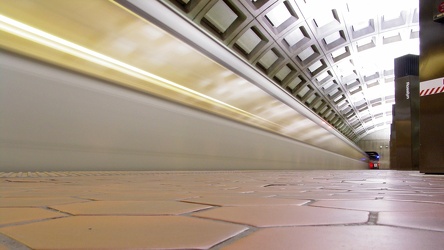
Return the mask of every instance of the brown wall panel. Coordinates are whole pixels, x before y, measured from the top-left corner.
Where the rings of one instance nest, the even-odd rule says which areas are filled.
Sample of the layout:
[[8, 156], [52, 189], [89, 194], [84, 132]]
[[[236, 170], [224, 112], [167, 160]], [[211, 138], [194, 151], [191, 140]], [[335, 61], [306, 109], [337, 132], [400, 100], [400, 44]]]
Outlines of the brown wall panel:
[[444, 173], [444, 133], [443, 129], [444, 119], [444, 94], [436, 94], [427, 96], [421, 97], [421, 113], [420, 154], [420, 171], [427, 173]]
[[[444, 93], [429, 95], [420, 97], [420, 155], [419, 159], [420, 171], [426, 173], [437, 173], [444, 174], [444, 134], [442, 129], [444, 122]], [[444, 23], [433, 22], [433, 17], [436, 13], [438, 6], [442, 1], [432, 0], [420, 0], [420, 81], [423, 82], [444, 77]]]
[[395, 121], [395, 126], [397, 139], [396, 140], [396, 164], [390, 167], [393, 169], [404, 170], [412, 170], [413, 166], [412, 165], [412, 156], [411, 149], [412, 145], [411, 136], [411, 120], [405, 120], [403, 121]]

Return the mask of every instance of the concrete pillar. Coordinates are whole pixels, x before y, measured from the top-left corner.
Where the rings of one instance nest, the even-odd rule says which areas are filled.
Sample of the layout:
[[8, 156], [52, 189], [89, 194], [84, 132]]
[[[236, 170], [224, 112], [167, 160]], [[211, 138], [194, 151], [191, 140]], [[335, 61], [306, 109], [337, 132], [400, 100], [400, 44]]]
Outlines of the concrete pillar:
[[395, 59], [395, 102], [393, 116], [393, 125], [395, 141], [392, 144], [393, 153], [395, 154], [395, 158], [391, 165], [391, 169], [408, 170], [415, 170], [419, 169], [419, 82], [419, 56], [415, 55], [406, 55]]

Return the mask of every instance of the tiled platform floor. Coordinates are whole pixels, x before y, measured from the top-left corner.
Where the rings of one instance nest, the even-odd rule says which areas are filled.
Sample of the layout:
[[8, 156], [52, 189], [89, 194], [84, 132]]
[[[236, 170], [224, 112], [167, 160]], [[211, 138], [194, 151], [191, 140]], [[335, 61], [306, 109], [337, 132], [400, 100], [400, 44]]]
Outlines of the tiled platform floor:
[[256, 249], [444, 249], [444, 176], [428, 176], [416, 172], [379, 170], [369, 171], [279, 171], [181, 172], [56, 172], [34, 173], [0, 173], [0, 249]]

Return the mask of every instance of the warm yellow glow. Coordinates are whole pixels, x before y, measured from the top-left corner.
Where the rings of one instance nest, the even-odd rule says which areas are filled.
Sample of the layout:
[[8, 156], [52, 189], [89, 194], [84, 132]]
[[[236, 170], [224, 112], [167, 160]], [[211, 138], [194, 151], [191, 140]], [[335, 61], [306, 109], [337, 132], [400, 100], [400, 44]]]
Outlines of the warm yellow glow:
[[282, 128], [282, 126], [263, 118], [245, 111], [236, 107], [181, 85], [120, 61], [94, 51], [32, 27], [2, 15], [0, 15], [0, 30], [7, 32], [45, 46], [100, 65], [157, 85], [180, 93], [223, 108], [229, 109], [234, 112], [253, 119], [261, 120], [278, 128]]

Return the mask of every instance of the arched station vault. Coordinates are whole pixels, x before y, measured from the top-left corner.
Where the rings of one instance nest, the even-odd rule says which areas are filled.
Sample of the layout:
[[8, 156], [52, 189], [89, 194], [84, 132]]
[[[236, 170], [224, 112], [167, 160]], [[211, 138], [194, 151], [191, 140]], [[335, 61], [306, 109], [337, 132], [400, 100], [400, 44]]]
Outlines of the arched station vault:
[[[352, 142], [319, 117], [313, 110], [305, 108], [297, 98], [276, 85], [262, 73], [242, 60], [232, 61], [232, 66], [244, 64], [240, 70], [242, 74], [235, 73], [208, 52], [199, 50], [183, 41], [186, 37], [176, 37], [167, 33], [168, 29], [155, 20], [148, 21], [114, 1], [59, 1], [55, 0], [27, 1], [23, 0], [2, 2], [0, 21], [1, 35], [0, 44], [3, 49], [55, 65], [136, 90], [165, 98], [191, 107], [210, 112], [299, 141], [306, 145], [304, 150], [315, 148], [329, 151], [324, 161], [325, 166], [329, 166], [331, 153], [336, 154], [338, 167], [343, 160], [355, 166], [361, 165], [350, 160], [359, 160], [364, 153]], [[33, 134], [35, 140], [41, 139], [42, 133], [32, 127], [32, 116], [15, 116], [21, 113], [11, 113], [22, 122], [20, 127], [11, 119], [2, 119], [2, 126], [11, 130], [2, 134], [2, 147], [10, 150], [12, 146], [22, 147], [29, 138], [20, 129]], [[2, 83], [7, 91], [14, 90], [24, 84], [34, 87], [38, 85], [23, 81], [18, 84], [13, 84], [14, 77], [31, 77], [34, 73], [24, 67], [22, 74], [16, 74], [22, 64], [34, 69], [31, 63], [3, 56], [5, 60], [9, 58], [10, 62], [3, 61], [2, 65], [10, 75], [11, 81]], [[43, 110], [49, 119], [58, 114], [56, 121], [78, 130], [77, 124], [80, 120], [73, 120], [73, 124], [68, 124], [67, 117], [71, 119], [73, 115], [85, 115], [89, 111], [74, 109], [75, 113], [70, 114], [66, 111], [54, 115]], [[2, 98], [3, 106], [2, 112], [9, 114], [9, 107], [17, 108], [21, 112], [31, 112], [19, 104], [16, 96], [9, 98]], [[207, 49], [229, 52], [223, 44], [197, 29], [193, 29], [208, 39]], [[91, 141], [87, 138], [73, 146], [77, 147], [82, 143], [86, 143], [99, 153], [107, 151], [100, 146], [114, 143], [109, 141]], [[44, 95], [53, 94], [47, 84], [45, 89], [35, 89], [36, 97], [28, 100], [32, 101], [45, 101]], [[60, 90], [59, 95], [51, 96], [76, 109], [78, 99], [63, 99], [61, 94], [68, 94], [67, 90]], [[36, 84], [51, 80], [52, 70], [45, 69], [49, 73], [44, 76], [35, 77]], [[155, 12], [171, 11], [167, 6], [155, 1], [144, 1], [148, 3], [156, 3], [163, 7]], [[237, 54], [227, 53], [218, 55], [223, 59], [238, 58]], [[74, 78], [65, 86], [74, 87], [80, 79]], [[180, 18], [178, 14], [165, 15], [164, 20]], [[115, 119], [122, 110], [118, 112], [106, 113]], [[94, 117], [95, 121], [92, 125], [101, 125], [99, 117]], [[37, 146], [37, 141], [29, 140], [29, 147]], [[64, 138], [50, 135], [50, 140], [61, 140]], [[25, 94], [30, 92], [20, 92], [20, 97], [27, 101]], [[189, 22], [184, 21], [176, 25], [193, 25]], [[91, 92], [100, 88], [92, 83]], [[138, 135], [130, 130], [126, 131], [133, 137]], [[63, 127], [53, 127], [62, 134]], [[129, 124], [122, 121], [118, 121], [119, 126]], [[101, 103], [92, 103], [102, 110]], [[116, 142], [127, 139], [115, 137]], [[58, 112], [57, 107], [50, 107], [54, 112]], [[201, 131], [211, 136], [212, 131]], [[282, 151], [282, 147], [277, 147], [276, 152]], [[267, 63], [258, 58], [262, 65]], [[264, 150], [260, 155], [270, 153]], [[2, 91], [5, 96], [12, 94]], [[106, 129], [96, 131], [104, 133]], [[125, 112], [122, 117], [128, 118]]]
[[[195, 28], [203, 32], [222, 44], [239, 58], [245, 61], [264, 76], [303, 104], [347, 137], [356, 142], [368, 133], [389, 127], [392, 117], [392, 105], [394, 101], [394, 58], [407, 54], [419, 54], [419, 16], [417, 0], [374, 1], [370, 3], [357, 0], [312, 1], [298, 0], [213, 0], [209, 1], [189, 0], [161, 0], [171, 11], [193, 23]], [[177, 30], [178, 23], [170, 23], [164, 17], [171, 13], [152, 1], [130, 0], [117, 0], [137, 14], [150, 20], [155, 19], [163, 25], [193, 42], [193, 32], [188, 32], [189, 28], [182, 30]], [[234, 63], [230, 59], [224, 62], [228, 67]]]

